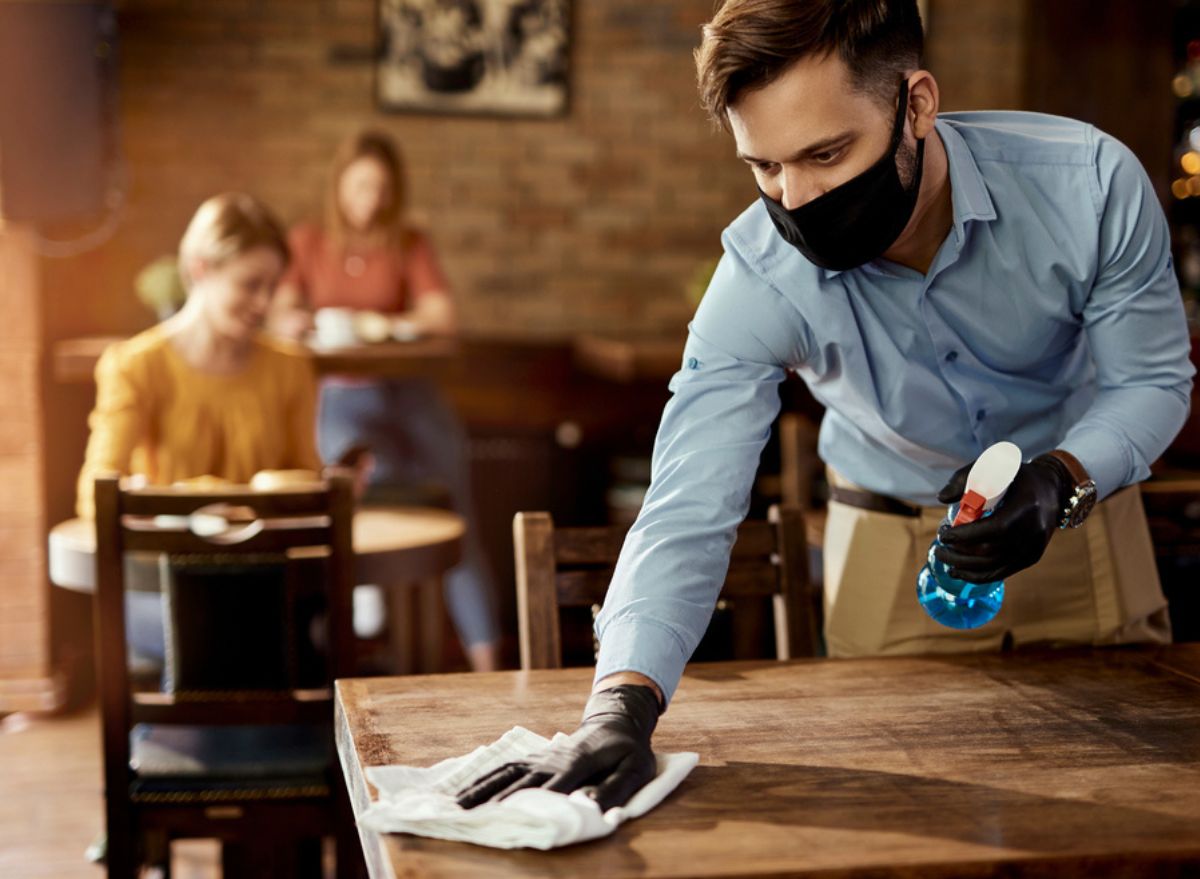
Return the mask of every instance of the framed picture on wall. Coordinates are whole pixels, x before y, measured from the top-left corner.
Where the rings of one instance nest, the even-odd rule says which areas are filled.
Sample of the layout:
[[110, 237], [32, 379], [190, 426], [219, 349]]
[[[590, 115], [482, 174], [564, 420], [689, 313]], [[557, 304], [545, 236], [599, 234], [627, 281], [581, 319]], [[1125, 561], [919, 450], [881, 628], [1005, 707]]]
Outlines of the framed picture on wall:
[[377, 101], [382, 110], [524, 116], [553, 116], [562, 114], [567, 107], [570, 0], [379, 0], [379, 19], [382, 47], [376, 70]]

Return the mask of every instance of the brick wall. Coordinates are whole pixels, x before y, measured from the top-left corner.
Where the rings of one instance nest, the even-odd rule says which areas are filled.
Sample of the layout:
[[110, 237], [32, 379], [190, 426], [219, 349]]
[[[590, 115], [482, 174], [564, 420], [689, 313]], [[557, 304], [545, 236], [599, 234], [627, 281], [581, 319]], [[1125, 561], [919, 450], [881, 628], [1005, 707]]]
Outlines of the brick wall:
[[492, 334], [562, 335], [582, 327], [677, 326], [686, 316], [681, 285], [695, 263], [718, 252], [720, 227], [746, 203], [754, 191], [724, 138], [710, 130], [697, 105], [689, 52], [711, 7], [710, 0], [680, 0], [670, 3], [582, 0], [575, 5], [570, 114], [555, 120], [521, 120], [376, 113], [371, 71], [367, 63], [334, 63], [330, 54], [339, 47], [369, 47], [374, 39], [374, 2], [130, 2], [121, 6], [121, 120], [132, 185], [126, 222], [99, 275], [100, 295], [115, 306], [101, 320], [128, 328], [147, 318], [128, 299], [128, 279], [138, 265], [173, 246], [198, 201], [221, 188], [245, 188], [268, 200], [288, 222], [320, 215], [323, 179], [329, 156], [342, 136], [367, 124], [392, 132], [408, 156], [412, 203], [427, 220], [461, 304], [464, 325], [471, 331]]
[[26, 229], [0, 224], [0, 312], [5, 315], [0, 327], [0, 374], [4, 381], [0, 402], [0, 547], [0, 712], [51, 706], [56, 698], [50, 672], [49, 616], [44, 553], [45, 520], [39, 481], [43, 466], [42, 421], [40, 375], [42, 334], [37, 261]]
[[936, 74], [941, 92], [942, 110], [999, 109], [1022, 109], [1025, 99], [1027, 69], [1025, 61], [1028, 17], [1038, 0], [930, 0], [930, 17], [927, 38], [926, 65]]

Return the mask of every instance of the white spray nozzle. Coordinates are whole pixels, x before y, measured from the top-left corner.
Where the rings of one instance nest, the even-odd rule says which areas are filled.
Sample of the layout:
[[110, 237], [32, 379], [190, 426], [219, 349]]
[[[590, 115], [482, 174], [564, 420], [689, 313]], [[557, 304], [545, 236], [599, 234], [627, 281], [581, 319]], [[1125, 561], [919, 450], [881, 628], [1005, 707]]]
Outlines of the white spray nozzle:
[[991, 446], [980, 455], [969, 472], [959, 510], [952, 524], [957, 525], [975, 521], [998, 503], [1015, 477], [1021, 464], [1021, 451], [1014, 443], [1003, 441]]

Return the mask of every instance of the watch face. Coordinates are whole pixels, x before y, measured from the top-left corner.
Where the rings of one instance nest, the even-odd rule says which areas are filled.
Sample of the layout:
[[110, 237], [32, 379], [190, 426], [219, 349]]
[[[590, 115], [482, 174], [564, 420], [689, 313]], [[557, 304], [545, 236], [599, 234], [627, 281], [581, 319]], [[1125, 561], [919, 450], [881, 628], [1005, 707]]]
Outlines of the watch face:
[[1072, 499], [1068, 525], [1072, 528], [1079, 527], [1091, 512], [1095, 505], [1097, 498], [1097, 491], [1093, 481], [1078, 487]]

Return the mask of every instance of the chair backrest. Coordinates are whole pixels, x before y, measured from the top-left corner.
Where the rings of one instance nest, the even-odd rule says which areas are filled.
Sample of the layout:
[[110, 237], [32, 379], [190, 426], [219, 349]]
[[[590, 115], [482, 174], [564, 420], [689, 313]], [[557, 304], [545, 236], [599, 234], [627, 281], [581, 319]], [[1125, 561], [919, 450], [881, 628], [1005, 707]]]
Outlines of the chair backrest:
[[[352, 673], [353, 489], [349, 474], [331, 471], [323, 483], [266, 493], [233, 486], [226, 492], [183, 491], [171, 488], [122, 489], [114, 475], [96, 479], [97, 576], [95, 631], [103, 726], [106, 785], [110, 797], [129, 786], [130, 730], [138, 723], [234, 725], [332, 723], [332, 680]], [[158, 556], [164, 596], [168, 671], [175, 679], [167, 692], [134, 688], [128, 668], [125, 607], [126, 556], [132, 552]], [[318, 598], [325, 612], [325, 658], [318, 681], [297, 680], [294, 645], [310, 635], [291, 615], [299, 595]], [[247, 668], [247, 656], [258, 656], [254, 668]]]
[[[562, 668], [562, 642], [559, 609], [565, 607], [591, 606], [603, 603], [627, 529], [612, 527], [556, 528], [548, 512], [519, 512], [513, 521], [516, 570], [518, 625], [522, 669]], [[777, 658], [783, 659], [817, 655], [819, 636], [808, 575], [808, 556], [803, 513], [793, 506], [772, 506], [766, 521], [746, 521], [739, 527], [721, 597], [727, 599], [772, 598]]]
[[813, 507], [813, 485], [823, 472], [824, 466], [817, 453], [819, 426], [805, 415], [793, 412], [784, 412], [779, 418], [780, 454], [780, 474], [782, 503], [797, 506], [806, 512]]
[[825, 465], [817, 453], [819, 426], [807, 415], [796, 412], [783, 412], [779, 418], [780, 462], [780, 496], [784, 505], [798, 507], [804, 514], [806, 537], [809, 545], [818, 549], [823, 546], [827, 510], [822, 497], [817, 497], [814, 490], [823, 479]]

